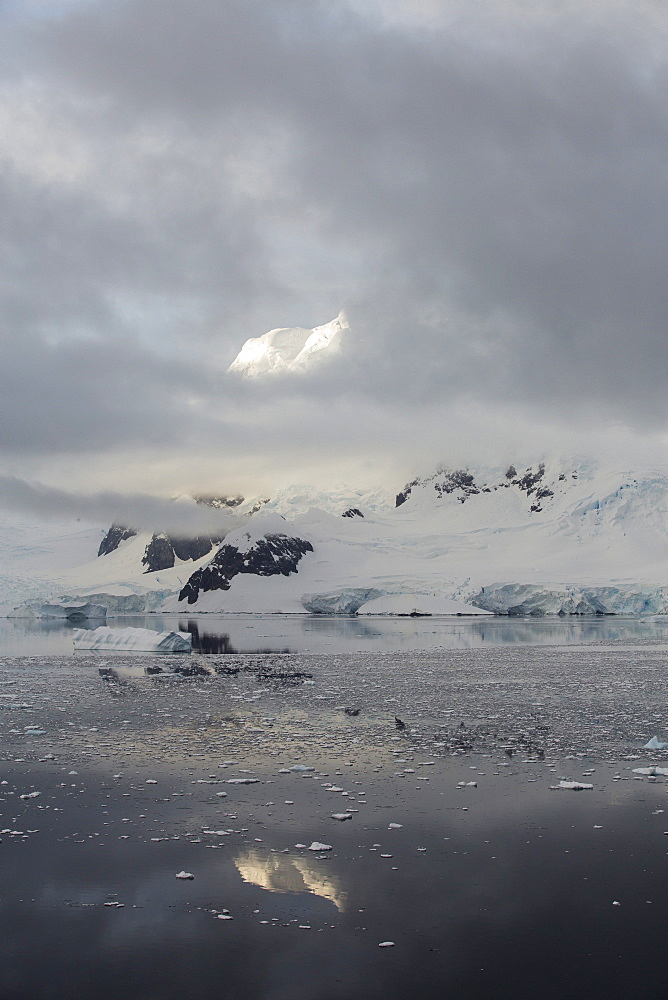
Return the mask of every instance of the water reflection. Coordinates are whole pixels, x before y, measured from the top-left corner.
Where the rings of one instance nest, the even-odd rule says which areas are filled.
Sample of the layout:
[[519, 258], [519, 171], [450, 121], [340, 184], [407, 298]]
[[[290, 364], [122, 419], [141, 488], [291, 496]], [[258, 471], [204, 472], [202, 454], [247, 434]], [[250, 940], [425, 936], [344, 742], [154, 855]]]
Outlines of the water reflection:
[[[120, 628], [131, 626], [159, 631], [174, 630], [189, 632], [193, 638], [193, 652], [203, 654], [267, 653], [339, 653], [481, 648], [488, 645], [525, 644], [557, 645], [604, 642], [668, 639], [668, 619], [648, 619], [605, 616], [562, 618], [524, 618], [492, 617], [466, 619], [456, 618], [368, 618], [298, 615], [204, 615], [185, 618], [171, 615], [109, 617], [107, 625]], [[73, 651], [72, 630], [77, 624], [58, 619], [0, 619], [0, 656], [70, 655]], [[77, 626], [90, 629], [105, 623], [88, 619]]]
[[244, 881], [276, 893], [300, 893], [309, 892], [332, 902], [341, 913], [345, 910], [346, 894], [342, 889], [339, 880], [330, 874], [322, 871], [306, 857], [300, 855], [276, 854], [256, 849], [249, 849], [242, 852], [234, 858], [234, 863]]

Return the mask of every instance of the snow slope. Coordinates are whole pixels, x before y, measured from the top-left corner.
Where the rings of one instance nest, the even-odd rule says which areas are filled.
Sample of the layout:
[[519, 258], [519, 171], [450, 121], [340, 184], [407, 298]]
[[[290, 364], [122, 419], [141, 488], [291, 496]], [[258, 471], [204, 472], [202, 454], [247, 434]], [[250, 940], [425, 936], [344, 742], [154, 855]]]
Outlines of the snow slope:
[[252, 378], [269, 374], [274, 375], [290, 372], [304, 372], [327, 357], [331, 357], [340, 350], [342, 337], [349, 329], [347, 318], [343, 310], [334, 320], [324, 325], [311, 329], [297, 327], [273, 329], [260, 337], [247, 340], [228, 369], [228, 373], [236, 373]]
[[[151, 534], [139, 533], [102, 558], [95, 557], [101, 532], [72, 526], [72, 549], [48, 536], [0, 532], [13, 579], [5, 568], [5, 592], [14, 595], [30, 580], [30, 596], [45, 599], [80, 596], [102, 604], [104, 594], [128, 601], [139, 595], [149, 608], [162, 606], [165, 610], [354, 613], [366, 602], [391, 595], [461, 601], [498, 613], [668, 613], [668, 478], [663, 470], [625, 472], [597, 467], [593, 462], [554, 461], [519, 468], [439, 470], [405, 485], [394, 500], [382, 491], [336, 490], [328, 494], [310, 488], [287, 489], [262, 506], [249, 499], [237, 508], [242, 521], [214, 552], [197, 561], [177, 562], [171, 569], [146, 574], [140, 560]], [[201, 587], [205, 578], [214, 586]]]

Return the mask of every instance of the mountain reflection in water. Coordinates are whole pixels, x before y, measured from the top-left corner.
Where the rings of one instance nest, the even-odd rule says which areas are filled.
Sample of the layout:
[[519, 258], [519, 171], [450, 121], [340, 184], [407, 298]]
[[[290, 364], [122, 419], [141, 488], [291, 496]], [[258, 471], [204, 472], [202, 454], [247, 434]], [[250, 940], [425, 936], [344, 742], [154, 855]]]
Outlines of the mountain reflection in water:
[[318, 869], [315, 863], [309, 863], [309, 859], [301, 855], [276, 854], [256, 849], [249, 849], [242, 852], [234, 858], [234, 863], [244, 881], [275, 893], [302, 893], [309, 892], [332, 902], [341, 913], [345, 910], [346, 894], [336, 879]]

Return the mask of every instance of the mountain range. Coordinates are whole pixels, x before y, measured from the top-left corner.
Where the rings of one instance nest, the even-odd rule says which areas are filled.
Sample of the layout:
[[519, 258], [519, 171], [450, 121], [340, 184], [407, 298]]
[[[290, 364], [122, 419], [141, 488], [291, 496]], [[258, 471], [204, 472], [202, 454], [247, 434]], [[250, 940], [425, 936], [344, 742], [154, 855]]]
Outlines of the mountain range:
[[138, 526], [113, 525], [105, 531], [79, 522], [38, 524], [26, 517], [4, 517], [0, 523], [0, 561], [5, 613], [28, 603], [35, 611], [43, 601], [87, 599], [114, 611], [267, 612], [338, 614], [369, 613], [465, 613], [477, 610], [506, 614], [668, 613], [668, 477], [661, 470], [616, 471], [585, 460], [548, 460], [527, 465], [458, 468], [440, 467], [391, 491], [295, 487], [279, 491], [272, 497], [199, 497], [195, 500], [236, 519], [233, 527], [196, 538], [153, 533]]

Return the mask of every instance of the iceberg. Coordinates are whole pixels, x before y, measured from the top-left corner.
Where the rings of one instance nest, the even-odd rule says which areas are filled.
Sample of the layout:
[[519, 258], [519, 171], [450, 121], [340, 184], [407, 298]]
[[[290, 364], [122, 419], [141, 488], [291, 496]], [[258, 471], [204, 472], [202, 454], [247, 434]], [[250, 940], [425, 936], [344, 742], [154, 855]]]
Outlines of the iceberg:
[[655, 750], [662, 749], [668, 749], [668, 742], [663, 742], [659, 740], [655, 735], [642, 747], [645, 749], [651, 749]]
[[130, 627], [124, 628], [114, 628], [103, 626], [92, 630], [73, 629], [74, 649], [135, 651], [148, 652], [192, 652], [192, 637], [190, 633], [174, 632], [158, 632], [154, 630]]

